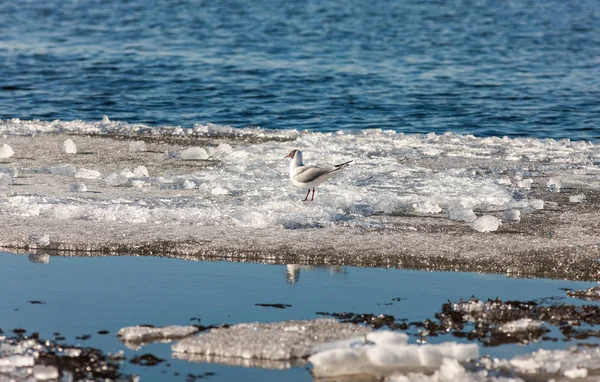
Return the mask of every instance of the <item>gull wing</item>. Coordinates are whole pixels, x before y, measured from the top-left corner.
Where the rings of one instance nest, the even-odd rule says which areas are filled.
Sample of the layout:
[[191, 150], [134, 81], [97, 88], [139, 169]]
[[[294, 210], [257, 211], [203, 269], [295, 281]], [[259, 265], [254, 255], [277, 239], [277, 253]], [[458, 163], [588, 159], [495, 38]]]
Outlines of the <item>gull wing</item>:
[[302, 166], [297, 169], [293, 179], [298, 182], [305, 183], [310, 183], [321, 177], [326, 175], [332, 172], [337, 170], [337, 168], [331, 169], [333, 168], [323, 168], [315, 166]]

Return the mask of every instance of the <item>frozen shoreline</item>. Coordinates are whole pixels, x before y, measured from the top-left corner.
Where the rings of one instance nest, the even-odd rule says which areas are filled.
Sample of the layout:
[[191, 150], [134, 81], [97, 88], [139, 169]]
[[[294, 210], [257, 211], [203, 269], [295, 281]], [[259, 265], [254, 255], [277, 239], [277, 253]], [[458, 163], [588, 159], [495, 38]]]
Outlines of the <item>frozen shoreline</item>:
[[[129, 126], [124, 131], [92, 129], [95, 125], [82, 122], [61, 134], [44, 133], [45, 123], [0, 122], [1, 144], [9, 144], [16, 154], [0, 160], [4, 180], [0, 185], [0, 224], [4, 226], [0, 249], [20, 253], [44, 253], [67, 256], [126, 255], [157, 255], [193, 260], [224, 260], [295, 264], [332, 264], [436, 270], [456, 270], [503, 273], [519, 277], [544, 277], [595, 280], [600, 271], [597, 231], [600, 218], [600, 172], [594, 165], [600, 161], [600, 149], [589, 143], [530, 139], [514, 140], [460, 136], [391, 136], [382, 131], [355, 137], [318, 134], [269, 136], [265, 131], [219, 130], [199, 129], [195, 137], [162, 131], [152, 137]], [[325, 159], [355, 157], [356, 166], [327, 186], [320, 188], [313, 204], [300, 203], [301, 191], [288, 184], [286, 161], [282, 158], [288, 148], [303, 147], [319, 163], [323, 154]], [[450, 220], [448, 211], [456, 201], [467, 205], [470, 214], [495, 216], [503, 224], [494, 232], [478, 232], [460, 217]], [[199, 144], [205, 159], [181, 160], [182, 150]], [[75, 141], [77, 154], [67, 154], [62, 145], [68, 139]], [[506, 220], [506, 209], [518, 210], [520, 221]], [[129, 143], [145, 141], [143, 152]], [[149, 174], [131, 174], [143, 166]], [[85, 184], [85, 193], [75, 185]], [[583, 204], [576, 198], [584, 194]]]

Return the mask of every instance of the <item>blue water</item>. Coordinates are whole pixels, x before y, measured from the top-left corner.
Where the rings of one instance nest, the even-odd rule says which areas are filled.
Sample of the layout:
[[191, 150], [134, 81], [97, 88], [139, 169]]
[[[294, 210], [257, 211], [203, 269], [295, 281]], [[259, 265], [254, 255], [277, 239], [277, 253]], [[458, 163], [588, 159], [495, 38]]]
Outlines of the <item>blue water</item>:
[[156, 0], [27, 0], [0, 2], [0, 119], [99, 120], [104, 114], [115, 120], [144, 124], [189, 126], [208, 122], [238, 126], [258, 125], [266, 128], [329, 131], [341, 129], [386, 128], [410, 133], [450, 131], [480, 135], [505, 135], [599, 140], [600, 130], [600, 2], [593, 0], [568, 1], [560, 0], [529, 1], [463, 0], [441, 1], [402, 0], [234, 1]]
[[[0, 289], [4, 292], [0, 304], [0, 327], [7, 335], [15, 328], [24, 328], [30, 333], [36, 331], [44, 338], [52, 339], [56, 331], [66, 338], [64, 344], [90, 346], [113, 353], [123, 349], [127, 357], [150, 353], [167, 360], [172, 366], [161, 365], [151, 368], [123, 363], [123, 372], [141, 375], [143, 381], [184, 380], [187, 374], [218, 373], [209, 380], [219, 381], [240, 380], [267, 381], [286, 380], [309, 381], [311, 377], [304, 367], [283, 371], [230, 367], [217, 364], [198, 364], [172, 359], [169, 344], [151, 344], [137, 351], [127, 349], [115, 336], [120, 327], [151, 323], [156, 326], [197, 324], [199, 318], [202, 325], [259, 321], [263, 322], [320, 318], [317, 312], [343, 312], [387, 314], [410, 321], [435, 320], [434, 316], [448, 300], [468, 299], [474, 294], [482, 300], [498, 297], [504, 300], [530, 300], [555, 297], [557, 303], [586, 303], [568, 298], [562, 288], [585, 289], [595, 284], [583, 282], [541, 279], [511, 279], [502, 275], [450, 272], [427, 272], [407, 270], [345, 267], [302, 269], [295, 279], [288, 277], [286, 266], [221, 262], [195, 262], [153, 257], [126, 257], [74, 258], [51, 257], [48, 264], [31, 263], [26, 256], [0, 253]], [[508, 345], [481, 349], [482, 354], [511, 358], [516, 354], [532, 352], [539, 348], [567, 348], [571, 343], [559, 341], [534, 343], [526, 346]], [[256, 306], [256, 303], [280, 303], [292, 305], [287, 310]], [[448, 335], [428, 338], [433, 343], [458, 340]], [[90, 333], [91, 339], [83, 341], [75, 338]], [[109, 330], [109, 335], [98, 335], [99, 330]], [[410, 343], [416, 343], [413, 329]], [[40, 301], [44, 304], [32, 304], [28, 301]]]

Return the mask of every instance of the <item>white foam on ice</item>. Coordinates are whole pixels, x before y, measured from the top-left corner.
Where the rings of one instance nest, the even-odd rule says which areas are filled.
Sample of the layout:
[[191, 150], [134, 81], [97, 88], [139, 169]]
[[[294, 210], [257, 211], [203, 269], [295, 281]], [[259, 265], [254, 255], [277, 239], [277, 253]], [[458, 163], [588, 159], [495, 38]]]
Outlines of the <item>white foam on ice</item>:
[[330, 319], [318, 319], [314, 320], [289, 321], [270, 323], [243, 323], [224, 328], [212, 329], [208, 332], [192, 337], [186, 338], [171, 346], [174, 353], [184, 353], [199, 354], [208, 356], [231, 357], [250, 359], [286, 360], [305, 357], [311, 354], [314, 348], [327, 342], [344, 340], [366, 335], [372, 329], [347, 323], [340, 323], [336, 320]]

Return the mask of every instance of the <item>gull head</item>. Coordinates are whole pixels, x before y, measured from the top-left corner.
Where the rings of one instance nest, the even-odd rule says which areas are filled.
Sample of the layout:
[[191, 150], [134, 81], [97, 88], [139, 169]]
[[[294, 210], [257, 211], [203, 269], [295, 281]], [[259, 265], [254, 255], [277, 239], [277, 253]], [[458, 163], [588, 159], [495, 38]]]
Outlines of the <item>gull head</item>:
[[289, 154], [284, 157], [285, 158], [291, 158], [293, 159], [298, 151], [299, 150], [292, 150]]

